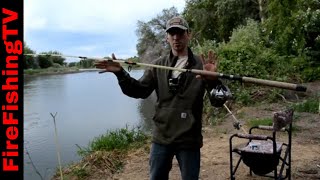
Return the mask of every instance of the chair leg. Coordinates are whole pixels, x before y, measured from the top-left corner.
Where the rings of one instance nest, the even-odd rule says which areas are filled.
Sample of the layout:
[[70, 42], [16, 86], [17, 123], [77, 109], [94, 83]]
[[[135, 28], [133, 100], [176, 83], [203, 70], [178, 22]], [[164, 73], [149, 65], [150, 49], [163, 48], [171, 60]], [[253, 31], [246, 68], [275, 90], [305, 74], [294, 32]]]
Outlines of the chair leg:
[[[282, 162], [282, 164], [280, 168], [279, 175], [279, 179], [284, 179], [289, 178], [287, 179], [291, 180], [291, 151], [290, 146], [287, 146], [287, 148], [285, 152], [285, 154], [283, 158], [284, 159], [280, 159]], [[285, 177], [284, 175], [283, 177], [283, 172], [286, 165], [287, 166], [286, 171]]]
[[230, 154], [230, 176], [231, 180], [235, 180], [235, 174], [242, 160], [242, 157], [240, 157], [236, 164], [234, 168], [233, 167], [233, 163], [232, 154]]
[[288, 161], [288, 180], [291, 180], [291, 145], [290, 143], [289, 149], [288, 156], [289, 154]]
[[291, 180], [291, 160], [292, 156], [291, 158], [292, 143], [292, 122], [289, 127], [288, 134], [289, 138], [288, 139], [288, 174], [289, 172], [288, 176], [288, 179]]
[[239, 164], [239, 161], [241, 161], [241, 157], [240, 159], [237, 164], [237, 165], [233, 171], [233, 152], [232, 141], [233, 137], [237, 136], [235, 134], [233, 135], [229, 138], [229, 145], [230, 161], [230, 178], [231, 180], [235, 180], [235, 173]]
[[230, 155], [229, 153], [230, 157], [230, 176], [231, 180], [234, 180], [233, 169], [233, 161], [232, 157], [233, 159], [232, 152], [233, 154], [232, 147], [232, 137], [234, 136], [231, 136], [230, 140], [229, 138], [229, 151]]
[[287, 173], [288, 180], [291, 180], [291, 159], [289, 158], [288, 166]]
[[231, 180], [235, 180], [233, 169], [233, 162], [232, 155], [232, 151], [230, 151], [230, 178]]

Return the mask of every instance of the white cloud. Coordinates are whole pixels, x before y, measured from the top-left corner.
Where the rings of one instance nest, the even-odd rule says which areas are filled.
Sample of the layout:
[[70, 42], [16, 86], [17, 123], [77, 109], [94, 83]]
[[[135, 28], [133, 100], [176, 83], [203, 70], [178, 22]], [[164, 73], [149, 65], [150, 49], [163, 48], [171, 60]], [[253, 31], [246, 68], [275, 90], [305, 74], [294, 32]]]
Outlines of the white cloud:
[[126, 58], [136, 55], [136, 50], [135, 48], [137, 39], [135, 33], [137, 20], [147, 21], [159, 14], [163, 9], [167, 9], [175, 6], [180, 13], [185, 5], [185, 0], [57, 0], [53, 1], [49, 0], [29, 0], [24, 3], [24, 22], [25, 40], [30, 47], [38, 52], [53, 50], [57, 50], [66, 54], [94, 56], [103, 56], [113, 52], [121, 58]]
[[[24, 3], [24, 29], [28, 31], [35, 29], [43, 29], [46, 27], [47, 23], [47, 19], [45, 17], [47, 16], [41, 16], [42, 11], [38, 11], [40, 10], [39, 4], [37, 3]], [[34, 1], [32, 0], [31, 0], [31, 2]]]
[[25, 2], [25, 19], [26, 29], [41, 29], [45, 28], [52, 29], [59, 31], [72, 31], [85, 32], [106, 33], [110, 33], [135, 26], [138, 19], [139, 20], [148, 20], [152, 17], [154, 17], [165, 8], [169, 8], [175, 5], [181, 12], [185, 2], [182, 0], [134, 0], [136, 1], [128, 0], [118, 0], [114, 1], [108, 0], [58, 0], [54, 1], [38, 0], [30, 0]]

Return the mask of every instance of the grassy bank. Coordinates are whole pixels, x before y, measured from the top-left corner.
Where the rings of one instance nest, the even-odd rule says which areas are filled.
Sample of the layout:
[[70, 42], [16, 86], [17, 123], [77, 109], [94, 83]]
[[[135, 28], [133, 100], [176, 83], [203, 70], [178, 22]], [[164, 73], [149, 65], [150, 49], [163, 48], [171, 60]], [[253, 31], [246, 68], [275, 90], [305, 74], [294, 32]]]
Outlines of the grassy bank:
[[[124, 161], [127, 154], [130, 151], [144, 147], [149, 148], [145, 145], [147, 145], [150, 138], [146, 135], [139, 129], [131, 129], [131, 130], [127, 128], [117, 129], [113, 131], [109, 131], [102, 135], [98, 137], [96, 137], [89, 143], [87, 147], [82, 147], [78, 146], [78, 154], [82, 157], [81, 161], [75, 164], [72, 164], [64, 168], [63, 173], [64, 179], [90, 179], [90, 174], [95, 171], [95, 176], [101, 172], [101, 177], [111, 177], [115, 173], [121, 171], [124, 165]], [[53, 178], [54, 179], [62, 179], [59, 172], [57, 171]]]
[[24, 70], [24, 75], [26, 76], [43, 75], [61, 74], [72, 73], [80, 72], [78, 68], [61, 67], [57, 68], [51, 67], [50, 68], [42, 69], [30, 69]]

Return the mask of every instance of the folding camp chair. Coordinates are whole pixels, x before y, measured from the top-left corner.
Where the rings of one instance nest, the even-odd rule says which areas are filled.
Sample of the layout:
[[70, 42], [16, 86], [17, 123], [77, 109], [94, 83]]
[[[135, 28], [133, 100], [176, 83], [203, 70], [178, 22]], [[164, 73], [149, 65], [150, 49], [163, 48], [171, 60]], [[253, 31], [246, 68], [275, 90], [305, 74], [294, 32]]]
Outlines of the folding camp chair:
[[[235, 174], [239, 166], [241, 161], [250, 168], [250, 175], [252, 175], [252, 171], [256, 175], [260, 176], [271, 177], [278, 180], [287, 178], [290, 180], [291, 178], [291, 144], [292, 126], [293, 112], [292, 108], [287, 110], [274, 113], [272, 126], [257, 126], [253, 127], [249, 130], [249, 134], [234, 134], [230, 137], [229, 141], [230, 145], [230, 175], [232, 180], [235, 180]], [[235, 137], [240, 138], [248, 139], [248, 143], [244, 147], [240, 147], [234, 148], [232, 144]], [[280, 131], [285, 131], [288, 137], [287, 142], [278, 142], [277, 134]], [[270, 132], [269, 135], [258, 135], [252, 133], [254, 129], [266, 130]], [[233, 164], [233, 158], [238, 159], [232, 156], [236, 154], [240, 155], [236, 164], [234, 168]], [[283, 176], [284, 168], [286, 168], [286, 172]]]

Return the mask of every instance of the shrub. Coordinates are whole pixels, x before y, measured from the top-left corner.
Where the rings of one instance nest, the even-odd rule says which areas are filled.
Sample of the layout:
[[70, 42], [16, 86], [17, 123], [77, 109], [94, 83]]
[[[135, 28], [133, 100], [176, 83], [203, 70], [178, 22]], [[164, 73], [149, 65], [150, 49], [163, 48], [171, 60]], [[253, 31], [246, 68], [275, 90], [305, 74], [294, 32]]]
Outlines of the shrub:
[[61, 65], [57, 63], [53, 63], [52, 67], [55, 68], [61, 68], [62, 66]]
[[52, 66], [53, 64], [53, 63], [50, 59], [50, 57], [46, 56], [38, 56], [38, 61], [40, 68], [47, 68]]
[[95, 138], [94, 139], [93, 141], [89, 143], [89, 150], [92, 151], [99, 151], [103, 150], [107, 151], [118, 150], [126, 150], [133, 146], [138, 145], [145, 142], [147, 138], [147, 136], [138, 129], [134, 129], [130, 130], [128, 128], [124, 128], [122, 129], [118, 129], [113, 131], [109, 131], [105, 134]]
[[293, 109], [298, 112], [303, 112], [318, 113], [320, 106], [320, 99], [315, 97], [307, 99], [305, 101], [292, 105]]
[[[303, 57], [289, 56], [281, 56], [274, 50], [268, 47], [267, 47], [259, 22], [249, 19], [248, 19], [246, 25], [240, 26], [234, 30], [230, 38], [230, 42], [226, 43], [225, 42], [217, 43], [209, 39], [200, 45], [200, 44], [193, 48], [196, 54], [206, 53], [210, 50], [214, 50], [218, 54], [219, 62], [219, 72], [226, 74], [237, 75], [262, 79], [287, 82], [299, 82], [303, 79], [299, 73], [301, 71], [299, 63], [305, 59]], [[262, 99], [272, 98], [272, 100], [281, 99], [276, 94], [280, 92], [278, 91], [265, 88], [262, 90], [258, 85], [245, 85], [237, 83], [232, 83], [232, 81], [228, 81], [228, 85], [236, 98], [237, 102], [247, 105], [255, 102], [255, 99], [251, 98], [259, 91], [264, 91]]]

